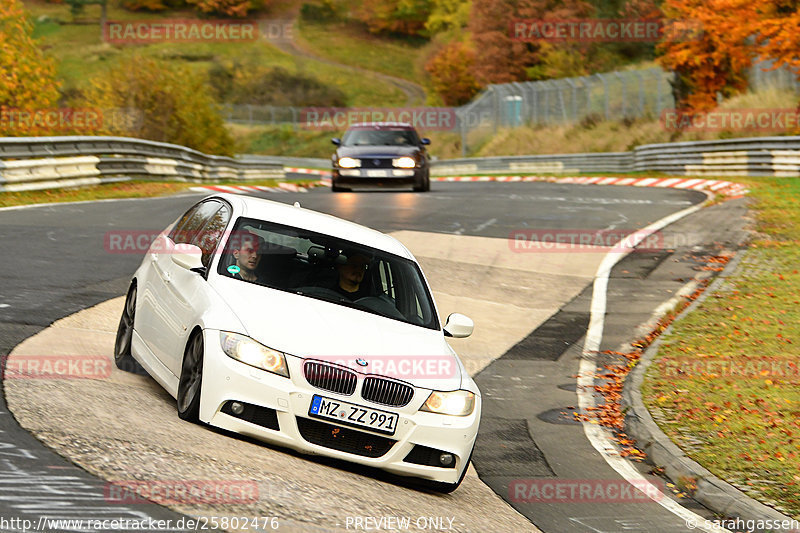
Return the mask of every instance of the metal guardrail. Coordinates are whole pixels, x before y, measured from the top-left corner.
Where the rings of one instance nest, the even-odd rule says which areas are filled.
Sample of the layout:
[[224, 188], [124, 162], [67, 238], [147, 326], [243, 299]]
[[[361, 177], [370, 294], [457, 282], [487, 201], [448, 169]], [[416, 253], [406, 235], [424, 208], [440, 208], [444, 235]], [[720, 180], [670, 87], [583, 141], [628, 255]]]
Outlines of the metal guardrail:
[[270, 158], [251, 160], [209, 155], [177, 145], [122, 137], [65, 136], [61, 137], [36, 137], [0, 138], [0, 191], [16, 191], [71, 187], [127, 180], [132, 178], [145, 179], [173, 179], [190, 181], [284, 179], [283, 164]]
[[[120, 137], [50, 137], [46, 138], [0, 138], [0, 191], [15, 191], [80, 186], [138, 178], [176, 179], [185, 181], [285, 179], [285, 167], [328, 168], [328, 159], [260, 156], [249, 155], [232, 158], [208, 155], [176, 145]], [[759, 176], [800, 177], [800, 136], [782, 136], [642, 145], [629, 152], [513, 156], [455, 159], [432, 162], [432, 176], [509, 173], [522, 174], [552, 173], [557, 174], [655, 172], [677, 175], [718, 176]]]
[[800, 177], [800, 136], [782, 136], [642, 145], [629, 152], [547, 155], [470, 158], [436, 161], [432, 167], [432, 175], [447, 176], [471, 174], [526, 173], [602, 173], [659, 172], [675, 175], [722, 176], [757, 176]]
[[242, 155], [238, 157], [241, 161], [248, 162], [274, 161], [279, 162], [285, 167], [317, 169], [331, 169], [331, 158], [309, 158], [301, 157], [279, 156]]
[[631, 171], [633, 156], [632, 152], [615, 152], [611, 153], [595, 153], [552, 155], [518, 156], [470, 158], [437, 161], [432, 164], [431, 174], [437, 176], [450, 176], [468, 174], [519, 173], [579, 173], [596, 172], [623, 173]]

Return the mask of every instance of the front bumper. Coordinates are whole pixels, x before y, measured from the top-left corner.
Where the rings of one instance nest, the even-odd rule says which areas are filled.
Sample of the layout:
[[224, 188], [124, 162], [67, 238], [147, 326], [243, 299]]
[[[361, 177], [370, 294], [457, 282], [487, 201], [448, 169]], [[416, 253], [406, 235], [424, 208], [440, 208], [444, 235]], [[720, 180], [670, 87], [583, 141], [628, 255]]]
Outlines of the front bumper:
[[[421, 167], [412, 169], [342, 169], [334, 168], [332, 171], [332, 180], [334, 185], [348, 187], [383, 187], [387, 188], [398, 187], [418, 186], [423, 185], [426, 173], [426, 169]], [[375, 175], [379, 172], [384, 175]]]
[[[229, 357], [220, 349], [219, 331], [205, 330], [205, 352], [200, 411], [200, 419], [212, 425], [260, 440], [285, 446], [301, 452], [337, 458], [399, 474], [448, 483], [456, 483], [465, 467], [476, 438], [481, 414], [481, 401], [477, 394], [475, 411], [469, 416], [459, 417], [418, 411], [432, 391], [416, 387], [412, 401], [404, 407], [396, 408], [370, 402], [360, 397], [361, 377], [355, 393], [347, 396], [316, 388], [305, 381], [302, 358], [287, 356], [290, 378], [285, 378], [244, 364]], [[396, 433], [390, 436], [321, 420], [308, 415], [311, 400], [314, 394], [399, 414]], [[431, 466], [404, 461], [416, 445], [452, 454], [455, 459], [454, 467]], [[267, 423], [262, 419], [252, 422], [230, 414], [230, 401], [240, 402], [269, 414]], [[350, 439], [357, 438], [359, 445], [374, 451], [387, 446], [387, 451], [376, 457], [353, 452], [352, 446], [333, 440], [344, 436]], [[274, 410], [277, 428], [273, 428], [270, 410]], [[313, 426], [314, 437], [309, 441], [309, 426]]]

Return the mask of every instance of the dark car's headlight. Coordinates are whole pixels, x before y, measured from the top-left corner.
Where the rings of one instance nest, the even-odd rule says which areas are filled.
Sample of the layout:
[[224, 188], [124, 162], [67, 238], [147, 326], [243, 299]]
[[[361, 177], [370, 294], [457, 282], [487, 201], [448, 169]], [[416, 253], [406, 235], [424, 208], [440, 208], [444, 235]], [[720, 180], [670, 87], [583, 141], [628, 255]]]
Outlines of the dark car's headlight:
[[420, 410], [424, 411], [455, 416], [466, 416], [472, 413], [475, 407], [475, 397], [474, 393], [464, 390], [458, 390], [449, 392], [435, 391], [432, 392]]
[[396, 158], [392, 159], [393, 167], [410, 169], [415, 167], [417, 163], [415, 159], [408, 156]]
[[357, 168], [361, 166], [361, 160], [359, 159], [348, 157], [343, 157], [338, 159], [338, 166], [341, 168]]
[[285, 355], [281, 352], [269, 348], [244, 335], [222, 331], [220, 333], [220, 341], [222, 350], [230, 357], [248, 365], [273, 373], [286, 377], [289, 377], [288, 369], [286, 364]]

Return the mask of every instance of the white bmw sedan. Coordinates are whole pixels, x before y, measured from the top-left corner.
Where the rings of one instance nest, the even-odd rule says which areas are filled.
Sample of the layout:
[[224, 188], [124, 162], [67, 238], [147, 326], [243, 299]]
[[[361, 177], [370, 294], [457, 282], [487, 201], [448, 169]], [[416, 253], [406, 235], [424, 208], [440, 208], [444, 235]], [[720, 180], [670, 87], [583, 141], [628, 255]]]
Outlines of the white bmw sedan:
[[119, 368], [131, 369], [132, 357], [177, 400], [178, 415], [186, 420], [204, 423], [307, 453], [325, 455], [412, 477], [430, 489], [446, 492], [454, 491], [464, 478], [478, 432], [481, 410], [480, 391], [444, 337], [466, 337], [473, 331], [472, 320], [453, 313], [442, 327], [427, 281], [413, 255], [397, 239], [357, 224], [295, 206], [250, 197], [224, 194], [203, 199], [156, 237], [131, 282], [116, 338], [115, 359]]

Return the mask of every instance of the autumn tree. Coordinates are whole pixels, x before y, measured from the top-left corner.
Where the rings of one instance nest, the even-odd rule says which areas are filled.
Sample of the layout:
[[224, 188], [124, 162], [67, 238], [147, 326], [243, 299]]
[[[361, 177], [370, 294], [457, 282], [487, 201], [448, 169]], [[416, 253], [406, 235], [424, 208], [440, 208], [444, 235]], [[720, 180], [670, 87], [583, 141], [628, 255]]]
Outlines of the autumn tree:
[[431, 0], [361, 0], [355, 11], [356, 18], [366, 24], [371, 33], [398, 33], [408, 35], [418, 35], [422, 34], [431, 11]]
[[592, 6], [582, 0], [473, 0], [469, 29], [472, 33], [473, 46], [476, 51], [475, 76], [479, 83], [483, 84], [522, 81], [529, 79], [529, 71], [542, 62], [539, 43], [514, 39], [511, 33], [512, 23], [521, 20], [572, 20], [588, 17], [593, 11]]
[[445, 46], [427, 62], [425, 69], [431, 77], [433, 88], [442, 99], [445, 105], [458, 106], [467, 103], [479, 91], [480, 86], [474, 76], [475, 52], [462, 42], [452, 42]]
[[256, 10], [262, 8], [264, 4], [262, 0], [187, 0], [188, 4], [195, 6], [196, 9], [205, 14], [228, 17], [239, 18], [244, 18], [251, 12]]
[[800, 76], [800, 0], [776, 0], [768, 1], [760, 0], [755, 2], [758, 13], [756, 32], [756, 41], [759, 46], [758, 53], [760, 57], [775, 60], [775, 67], [785, 66], [789, 68]]
[[457, 32], [466, 27], [468, 23], [472, 6], [472, 0], [431, 0], [431, 4], [430, 13], [425, 24], [426, 31], [430, 34], [435, 34], [449, 32]]
[[207, 153], [229, 155], [233, 149], [233, 141], [227, 130], [205, 78], [187, 69], [151, 59], [136, 56], [120, 63], [106, 74], [93, 79], [85, 95], [87, 105], [104, 110], [110, 116], [114, 110], [129, 110], [140, 116], [140, 120], [130, 121], [104, 120], [102, 134], [129, 136], [183, 145]]
[[121, 0], [121, 6], [130, 11], [150, 11], [155, 12], [167, 9], [167, 5], [161, 0]]
[[676, 77], [673, 85], [676, 107], [697, 110], [706, 110], [715, 107], [718, 94], [729, 96], [745, 89], [747, 85], [747, 69], [752, 63], [754, 55], [753, 38], [754, 24], [757, 14], [753, 0], [665, 0], [662, 9], [667, 20], [675, 21], [658, 48], [663, 54], [657, 59], [661, 65], [674, 72]]
[[[45, 56], [32, 37], [33, 28], [18, 0], [3, 0], [0, 4], [0, 113], [15, 109], [31, 111], [55, 106], [59, 96], [58, 90], [59, 84], [55, 77], [55, 67], [53, 61]], [[21, 131], [15, 123], [0, 119], [0, 136], [18, 135]], [[36, 132], [23, 131], [24, 136]]]

